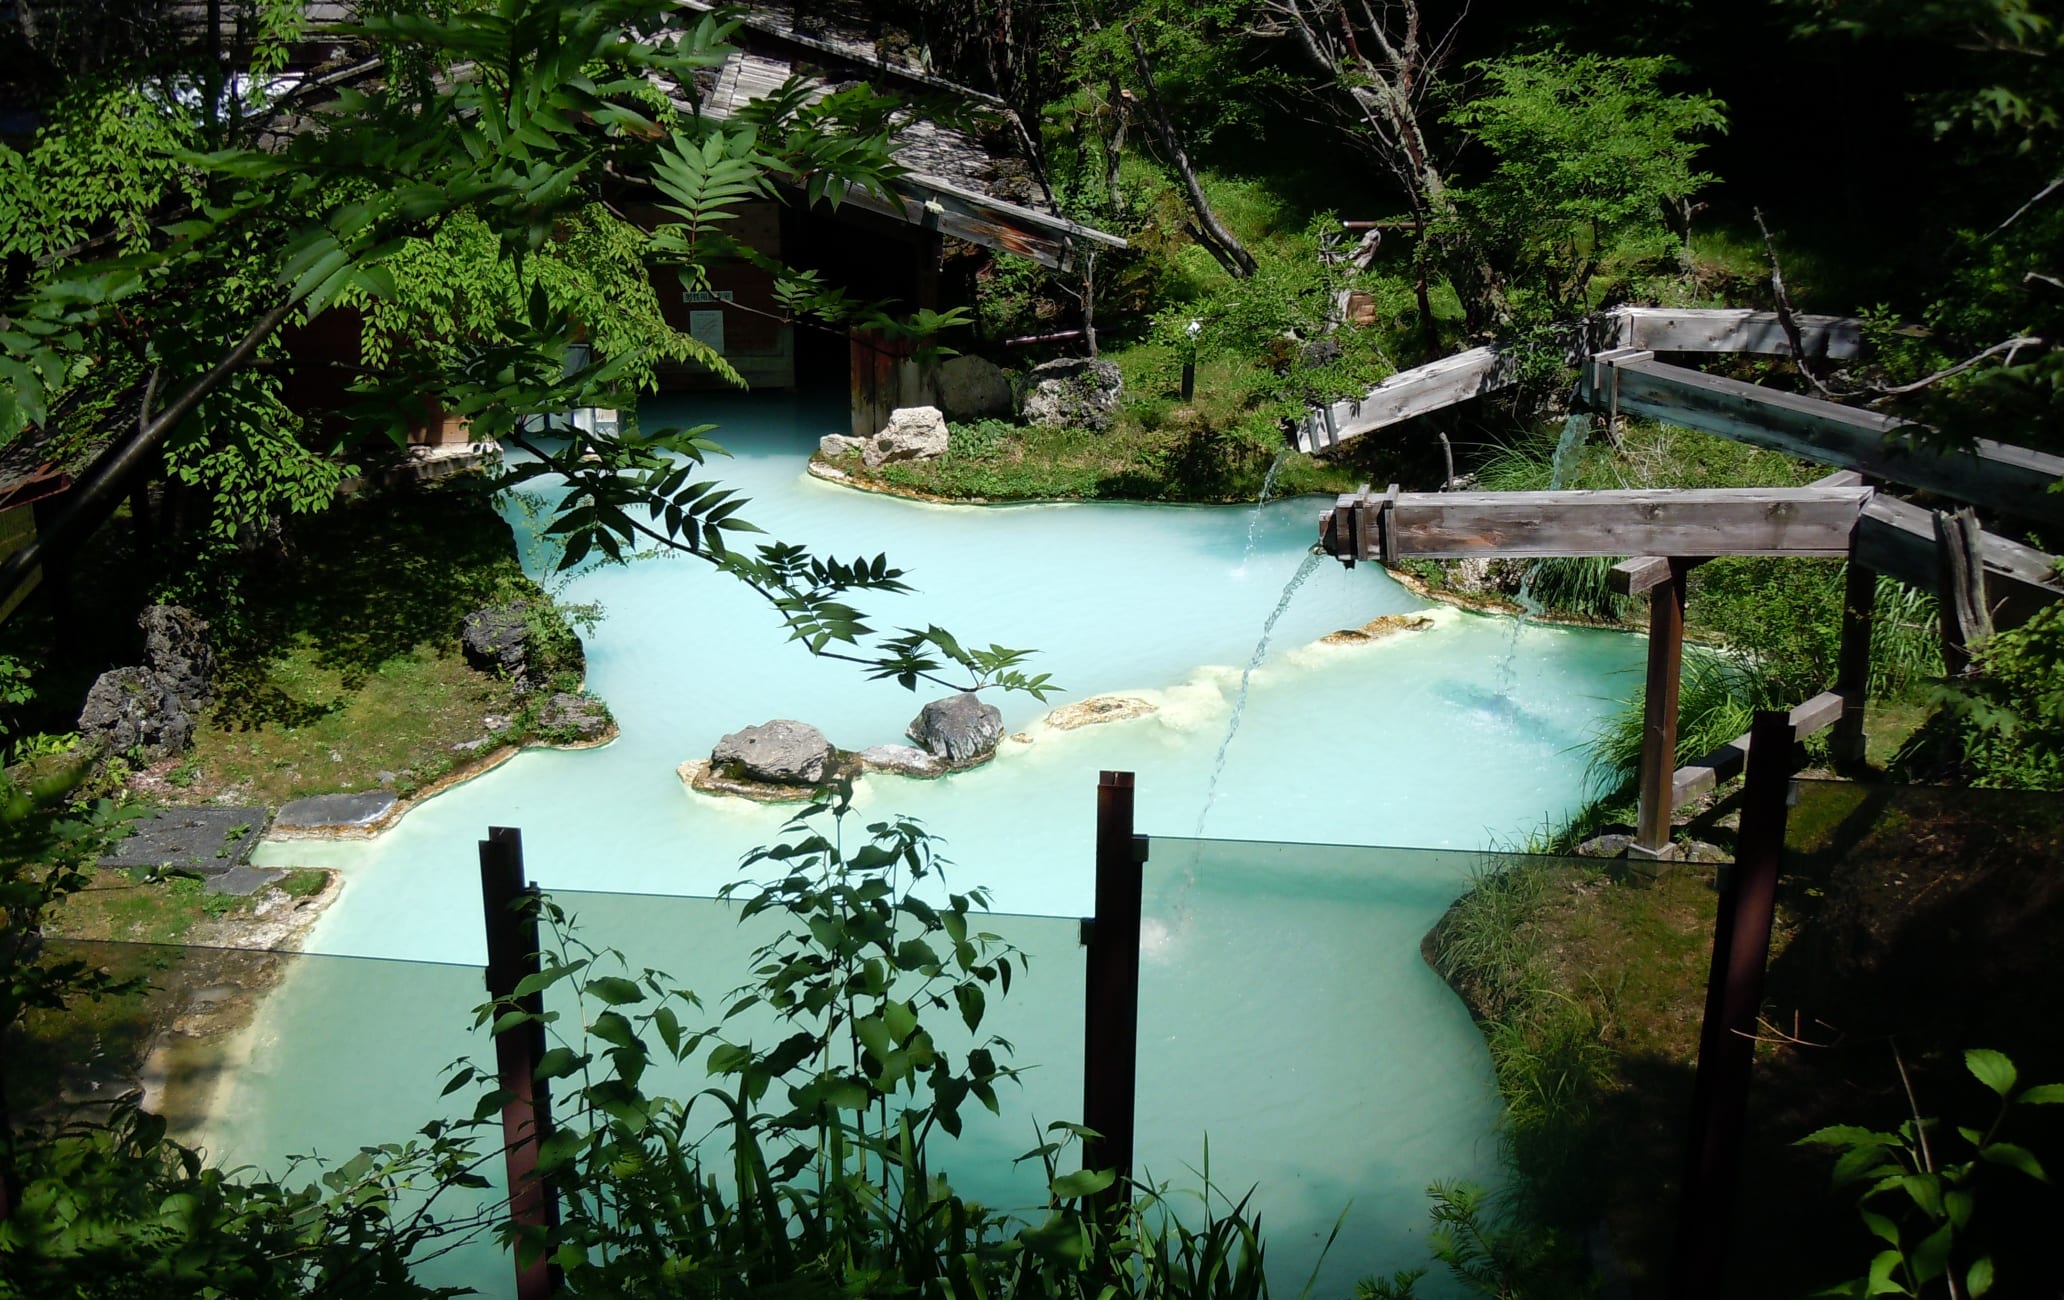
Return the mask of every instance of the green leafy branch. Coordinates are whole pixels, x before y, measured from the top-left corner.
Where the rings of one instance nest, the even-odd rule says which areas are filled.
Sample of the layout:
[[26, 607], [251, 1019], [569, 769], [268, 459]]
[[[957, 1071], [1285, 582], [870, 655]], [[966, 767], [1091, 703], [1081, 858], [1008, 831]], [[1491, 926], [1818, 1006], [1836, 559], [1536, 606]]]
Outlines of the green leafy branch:
[[2050, 1179], [2034, 1152], [1999, 1138], [2008, 1113], [2016, 1106], [2064, 1104], [2064, 1083], [2018, 1087], [2018, 1070], [2004, 1053], [1988, 1049], [1971, 1049], [1964, 1054], [1967, 1070], [1998, 1098], [1998, 1109], [1986, 1129], [1958, 1126], [1953, 1130], [1970, 1154], [1954, 1162], [1937, 1152], [1939, 1120], [1920, 1117], [1903, 1059], [1897, 1062], [1913, 1114], [1892, 1133], [1848, 1125], [1825, 1127], [1799, 1141], [1839, 1153], [1832, 1176], [1835, 1187], [1863, 1186], [1857, 1209], [1865, 1227], [1881, 1244], [1864, 1277], [1830, 1288], [1820, 1294], [1865, 1297], [1881, 1295], [1921, 1296], [1938, 1292], [1956, 1300], [1981, 1300], [1996, 1284], [1995, 1260], [1990, 1252], [1971, 1254], [1970, 1242], [1982, 1175], [1989, 1166], [2011, 1171], [2044, 1183]]

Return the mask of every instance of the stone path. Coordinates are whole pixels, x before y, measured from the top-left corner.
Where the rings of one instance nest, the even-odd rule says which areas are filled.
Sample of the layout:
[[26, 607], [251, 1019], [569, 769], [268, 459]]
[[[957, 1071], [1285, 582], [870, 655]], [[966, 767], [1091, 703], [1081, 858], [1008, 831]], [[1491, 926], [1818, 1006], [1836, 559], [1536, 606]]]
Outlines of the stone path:
[[264, 807], [169, 807], [138, 823], [133, 834], [117, 843], [96, 865], [103, 868], [176, 869], [217, 877], [241, 867], [267, 828], [268, 813]]

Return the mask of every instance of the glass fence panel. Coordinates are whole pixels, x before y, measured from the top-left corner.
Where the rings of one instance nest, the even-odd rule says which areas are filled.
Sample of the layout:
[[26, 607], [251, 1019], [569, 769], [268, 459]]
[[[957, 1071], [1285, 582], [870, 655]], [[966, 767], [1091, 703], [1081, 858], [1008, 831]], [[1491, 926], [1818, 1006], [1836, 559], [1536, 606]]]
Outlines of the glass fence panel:
[[[1017, 1165], [1016, 1158], [1041, 1143], [1047, 1122], [1080, 1118], [1084, 959], [1076, 919], [977, 913], [970, 934], [993, 936], [994, 956], [1009, 952], [1013, 975], [1008, 995], [997, 984], [986, 986], [979, 1030], [970, 1033], [956, 1005], [920, 1009], [921, 1020], [940, 1048], [959, 1060], [971, 1048], [993, 1039], [1007, 1040], [1010, 1050], [991, 1044], [999, 1062], [1022, 1070], [1019, 1078], [998, 1088], [998, 1115], [971, 1099], [961, 1108], [964, 1130], [957, 1140], [940, 1135], [927, 1146], [933, 1172], [946, 1174], [963, 1196], [1000, 1208], [1030, 1207], [1044, 1200], [1044, 1180], [1036, 1164]], [[573, 919], [575, 937], [591, 946], [621, 951], [627, 971], [664, 970], [672, 986], [694, 991], [704, 1003], [700, 1021], [683, 1012], [683, 1023], [715, 1025], [752, 981], [758, 949], [802, 923], [784, 913], [764, 913], [741, 924], [739, 904], [714, 899], [554, 891], [551, 896]], [[762, 1004], [724, 1023], [723, 1040], [766, 1048], [796, 1032]], [[654, 1065], [643, 1081], [646, 1091], [683, 1098], [711, 1085], [706, 1050], [684, 1066]], [[568, 1026], [580, 1023], [568, 988], [554, 988], [548, 1003]], [[941, 934], [932, 946], [946, 952], [949, 941]]]
[[[202, 1150], [210, 1164], [298, 1187], [369, 1146], [407, 1141], [432, 1119], [470, 1116], [479, 1087], [440, 1097], [451, 1063], [466, 1056], [492, 1064], [492, 1043], [473, 1027], [473, 1009], [485, 1000], [482, 972], [474, 967], [251, 950], [52, 940], [45, 952], [54, 961], [78, 960], [120, 978], [145, 980], [141, 991], [32, 1014], [6, 1054], [10, 1097], [41, 1120], [94, 1122], [124, 1093], [140, 1092], [145, 1107], [167, 1118], [169, 1138]], [[511, 1292], [510, 1269], [498, 1246], [483, 1237], [422, 1265], [422, 1280], [437, 1285], [473, 1285], [494, 1296]], [[439, 1211], [460, 1219], [501, 1196], [502, 1162], [489, 1158], [482, 1169], [497, 1189], [445, 1193]]]
[[1138, 1156], [1143, 1173], [1179, 1186], [1197, 1185], [1208, 1145], [1211, 1182], [1235, 1199], [1254, 1187], [1253, 1207], [1264, 1221], [1272, 1284], [1295, 1292], [1317, 1268], [1320, 1295], [1349, 1295], [1360, 1276], [1426, 1265], [1427, 1185], [1435, 1179], [1466, 1179], [1494, 1186], [1501, 1178], [1494, 1127], [1499, 1107], [1486, 1046], [1464, 1005], [1421, 957], [1421, 943], [1476, 874], [1516, 860], [1486, 853], [1155, 838], [1146, 872], [1142, 946]]

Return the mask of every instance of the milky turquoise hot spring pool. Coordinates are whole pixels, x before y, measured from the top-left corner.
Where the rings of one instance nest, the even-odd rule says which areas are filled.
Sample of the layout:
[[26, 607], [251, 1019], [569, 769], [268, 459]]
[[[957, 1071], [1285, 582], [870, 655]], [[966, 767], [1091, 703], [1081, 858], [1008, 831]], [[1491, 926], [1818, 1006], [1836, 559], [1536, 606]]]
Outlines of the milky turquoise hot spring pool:
[[[1211, 773], [1257, 636], [1315, 537], [1314, 500], [1265, 506], [1249, 557], [1250, 509], [1083, 504], [1000, 508], [925, 506], [811, 480], [802, 466], [818, 435], [842, 427], [839, 404], [758, 397], [651, 401], [644, 422], [714, 422], [734, 454], [713, 472], [755, 499], [746, 515], [778, 537], [844, 557], [883, 552], [909, 573], [913, 595], [860, 600], [878, 628], [937, 623], [965, 639], [1030, 648], [1066, 692], [1048, 703], [999, 696], [1010, 739], [990, 766], [936, 782], [865, 777], [858, 811], [916, 815], [945, 840], [953, 887], [988, 886], [1004, 932], [1032, 955], [1031, 973], [991, 1015], [1031, 1072], [942, 1162], [992, 1205], [1031, 1205], [1039, 1181], [1008, 1158], [1034, 1145], [1035, 1125], [1079, 1111], [1081, 964], [1072, 918], [1091, 911], [1094, 789], [1099, 769], [1136, 771], [1142, 833], [1251, 843], [1161, 841], [1148, 866], [1140, 1047], [1140, 1164], [1156, 1179], [1193, 1182], [1208, 1136], [1213, 1183], [1258, 1195], [1275, 1283], [1294, 1296], [1343, 1208], [1351, 1205], [1316, 1294], [1343, 1296], [1358, 1275], [1423, 1263], [1424, 1185], [1433, 1178], [1496, 1178], [1495, 1101], [1485, 1049], [1461, 1004], [1419, 960], [1418, 941], [1465, 885], [1477, 850], [1516, 840], [1579, 801], [1589, 730], [1637, 681], [1640, 643], [1622, 635], [1533, 626], [1428, 607], [1374, 567], [1320, 566], [1282, 614], [1205, 815]], [[785, 644], [773, 614], [751, 593], [692, 559], [651, 558], [575, 576], [561, 598], [601, 602], [606, 619], [588, 639], [589, 686], [612, 704], [623, 734], [597, 751], [527, 753], [420, 806], [375, 841], [266, 843], [260, 863], [336, 867], [344, 887], [307, 941], [311, 953], [269, 998], [202, 1135], [220, 1160], [278, 1168], [287, 1154], [396, 1139], [438, 1112], [439, 1068], [485, 1045], [467, 1034], [479, 976], [483, 954], [475, 844], [490, 824], [521, 827], [531, 878], [574, 899], [590, 935], [715, 996], [744, 981], [750, 940], [709, 896], [735, 877], [742, 852], [776, 838], [787, 811], [688, 793], [674, 771], [726, 732], [781, 716], [809, 721], [845, 749], [895, 742], [930, 692], [911, 693]], [[1063, 731], [1039, 722], [1054, 703], [1122, 691], [1158, 704], [1151, 717]], [[1423, 607], [1435, 625], [1358, 647], [1315, 644], [1326, 632]], [[507, 1293], [507, 1264], [484, 1248], [437, 1261], [436, 1277]], [[1412, 845], [1416, 851], [1309, 846]]]

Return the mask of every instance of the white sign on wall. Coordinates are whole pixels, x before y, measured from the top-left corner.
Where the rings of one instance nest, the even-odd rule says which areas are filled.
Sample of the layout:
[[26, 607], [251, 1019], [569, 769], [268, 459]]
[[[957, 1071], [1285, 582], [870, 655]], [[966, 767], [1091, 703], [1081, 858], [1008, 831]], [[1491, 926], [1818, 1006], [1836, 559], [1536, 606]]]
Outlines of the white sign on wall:
[[724, 351], [725, 341], [724, 314], [722, 310], [697, 310], [689, 312], [689, 332], [693, 338], [720, 353]]

